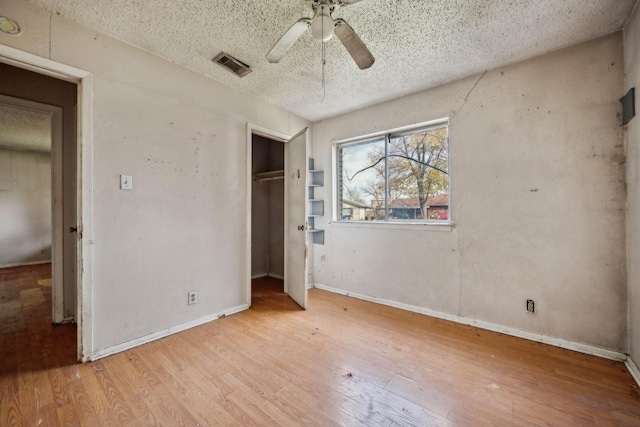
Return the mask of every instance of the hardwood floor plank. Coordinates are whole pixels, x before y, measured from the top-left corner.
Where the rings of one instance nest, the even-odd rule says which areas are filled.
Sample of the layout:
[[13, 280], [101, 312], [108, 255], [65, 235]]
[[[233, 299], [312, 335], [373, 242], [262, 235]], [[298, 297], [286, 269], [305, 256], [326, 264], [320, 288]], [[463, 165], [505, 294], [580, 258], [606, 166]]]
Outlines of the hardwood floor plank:
[[173, 360], [168, 358], [160, 352], [157, 352], [158, 362], [166, 367], [171, 380], [165, 382], [164, 384], [173, 395], [188, 408], [192, 414], [202, 421], [203, 425], [215, 425], [220, 417], [224, 417], [224, 412], [219, 410], [219, 405], [213, 401], [213, 395], [209, 394], [210, 389], [200, 387], [200, 382], [193, 380], [194, 373], [190, 367], [184, 365], [180, 366], [175, 364]]
[[243, 425], [266, 426], [279, 425], [276, 421], [263, 411], [256, 405], [246, 398], [246, 396], [239, 391], [232, 393], [228, 396], [229, 401], [233, 402], [234, 406], [240, 409], [246, 418], [243, 418]]
[[61, 425], [58, 418], [56, 407], [54, 404], [50, 404], [40, 408], [39, 417], [33, 425], [36, 426], [56, 426]]
[[60, 426], [67, 427], [82, 427], [80, 423], [79, 418], [76, 413], [76, 407], [72, 404], [67, 404], [57, 408], [56, 411], [57, 418]]
[[133, 425], [137, 417], [135, 413], [124, 397], [117, 382], [113, 379], [107, 370], [105, 370], [98, 375], [96, 375], [96, 379], [101, 391], [106, 397], [113, 417], [119, 425]]
[[17, 392], [11, 396], [6, 398], [2, 398], [0, 402], [0, 425], [12, 426], [18, 426], [22, 425], [22, 411]]
[[[485, 426], [629, 426], [640, 425], [640, 396], [638, 387], [623, 364], [537, 343], [313, 289], [309, 293], [309, 309], [303, 312], [282, 290], [282, 281], [268, 278], [253, 281], [254, 298], [251, 309], [94, 362], [80, 365], [74, 361], [76, 333], [74, 325], [50, 326], [51, 288], [37, 283], [50, 277], [50, 266], [25, 268], [0, 269], [0, 309], [0, 343], [0, 426], [19, 425], [119, 426], [123, 425], [262, 426]], [[21, 292], [38, 288], [46, 302], [35, 291]]]
[[86, 427], [104, 425], [98, 411], [84, 386], [83, 381], [75, 381], [69, 385], [69, 390], [76, 414], [81, 425]]
[[[91, 404], [96, 416], [99, 421], [97, 425], [117, 425], [117, 421], [113, 416], [113, 411], [112, 411], [108, 400], [106, 396], [103, 392], [95, 375], [92, 375], [82, 379], [83, 388], [86, 393], [86, 398]], [[128, 404], [134, 403], [127, 399]]]
[[190, 425], [194, 426], [199, 425], [205, 425], [203, 420], [195, 414], [173, 394], [171, 389], [163, 383], [154, 386], [148, 397], [153, 396], [154, 407], [160, 421], [161, 425]]
[[18, 373], [14, 370], [12, 373], [7, 367], [7, 371], [0, 373], [0, 399], [4, 400], [9, 399], [14, 396], [18, 394]]

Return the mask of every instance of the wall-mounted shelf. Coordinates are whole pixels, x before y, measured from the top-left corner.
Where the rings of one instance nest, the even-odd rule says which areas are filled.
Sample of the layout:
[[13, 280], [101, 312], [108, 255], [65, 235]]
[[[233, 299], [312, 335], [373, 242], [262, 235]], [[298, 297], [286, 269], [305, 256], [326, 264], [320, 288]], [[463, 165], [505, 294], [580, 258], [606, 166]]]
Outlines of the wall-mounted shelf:
[[323, 216], [324, 214], [324, 201], [322, 200], [309, 200], [309, 215], [312, 216]]
[[323, 187], [324, 185], [324, 171], [316, 170], [309, 170], [310, 176], [310, 181], [309, 186], [312, 187]]
[[274, 171], [269, 171], [265, 172], [257, 173], [253, 176], [253, 179], [260, 182], [275, 180], [284, 179], [284, 170], [278, 170]]
[[308, 192], [309, 202], [309, 212], [307, 220], [308, 225], [307, 230], [311, 237], [312, 242], [315, 244], [324, 244], [324, 230], [315, 228], [315, 218], [324, 215], [324, 200], [315, 198], [315, 188], [324, 186], [324, 171], [320, 170], [315, 170], [314, 165], [314, 159], [309, 158], [308, 164], [309, 180]]
[[307, 231], [311, 234], [312, 242], [315, 244], [319, 244], [323, 245], [324, 243], [324, 230], [312, 229], [314, 230], [309, 230]]

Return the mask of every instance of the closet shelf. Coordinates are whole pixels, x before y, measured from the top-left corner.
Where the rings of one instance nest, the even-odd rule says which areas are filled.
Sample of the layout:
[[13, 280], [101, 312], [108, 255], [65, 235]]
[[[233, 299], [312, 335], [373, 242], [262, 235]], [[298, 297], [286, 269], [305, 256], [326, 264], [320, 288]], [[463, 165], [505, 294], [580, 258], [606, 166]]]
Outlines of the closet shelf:
[[254, 180], [256, 180], [260, 182], [267, 181], [275, 180], [284, 179], [284, 170], [277, 170], [273, 171], [269, 171], [265, 172], [257, 173], [253, 175]]

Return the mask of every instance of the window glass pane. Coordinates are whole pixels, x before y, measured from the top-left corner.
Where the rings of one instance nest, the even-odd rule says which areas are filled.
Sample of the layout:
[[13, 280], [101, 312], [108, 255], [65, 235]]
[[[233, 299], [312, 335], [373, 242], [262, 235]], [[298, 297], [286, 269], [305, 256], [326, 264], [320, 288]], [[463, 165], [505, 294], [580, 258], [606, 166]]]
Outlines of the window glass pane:
[[344, 145], [339, 148], [338, 155], [338, 164], [340, 172], [339, 199], [339, 219], [346, 221], [369, 221], [379, 219], [384, 219], [385, 197], [385, 139], [381, 138], [360, 143]]
[[449, 195], [448, 124], [443, 122], [439, 124], [404, 132], [391, 132], [387, 135], [338, 146], [338, 219], [344, 221], [441, 222], [449, 223]]
[[391, 136], [389, 140], [388, 153], [388, 177], [389, 197], [388, 204], [390, 220], [423, 220], [448, 221], [449, 208], [448, 149], [447, 125], [442, 125], [408, 133]]

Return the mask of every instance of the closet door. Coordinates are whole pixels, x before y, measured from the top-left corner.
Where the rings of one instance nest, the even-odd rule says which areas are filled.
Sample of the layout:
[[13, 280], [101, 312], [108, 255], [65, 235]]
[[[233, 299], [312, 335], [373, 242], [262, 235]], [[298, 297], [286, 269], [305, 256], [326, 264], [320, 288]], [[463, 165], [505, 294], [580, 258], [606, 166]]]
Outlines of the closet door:
[[308, 211], [307, 194], [308, 189], [307, 176], [307, 127], [285, 143], [285, 275], [285, 291], [305, 310], [307, 303], [307, 243], [306, 220]]

